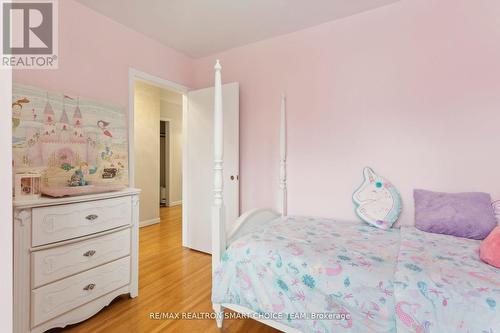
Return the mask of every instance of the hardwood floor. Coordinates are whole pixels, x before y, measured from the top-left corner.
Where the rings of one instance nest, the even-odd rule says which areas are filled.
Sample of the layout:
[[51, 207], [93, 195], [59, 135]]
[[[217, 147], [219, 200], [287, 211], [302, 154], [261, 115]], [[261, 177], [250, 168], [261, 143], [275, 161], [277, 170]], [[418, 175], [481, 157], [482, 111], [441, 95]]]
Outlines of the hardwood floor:
[[[150, 319], [150, 313], [159, 312], [211, 312], [211, 306], [210, 298], [211, 292], [211, 257], [206, 254], [184, 248], [181, 244], [181, 206], [161, 209], [161, 223], [140, 229], [139, 262], [139, 296], [134, 299], [122, 296], [114, 301], [95, 316], [79, 324], [55, 331], [68, 333], [85, 332], [97, 333], [102, 332], [110, 333], [189, 332], [219, 332], [214, 320], [156, 320]], [[224, 320], [223, 332], [278, 332], [271, 328], [251, 319], [242, 319], [238, 320]]]

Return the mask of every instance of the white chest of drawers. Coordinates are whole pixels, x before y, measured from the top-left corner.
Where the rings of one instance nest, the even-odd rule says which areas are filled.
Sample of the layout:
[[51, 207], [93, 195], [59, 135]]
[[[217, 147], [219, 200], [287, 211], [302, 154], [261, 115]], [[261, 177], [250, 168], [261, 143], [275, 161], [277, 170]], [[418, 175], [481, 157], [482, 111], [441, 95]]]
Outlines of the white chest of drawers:
[[117, 192], [56, 199], [43, 198], [35, 201], [14, 203], [14, 333], [39, 333], [55, 327], [64, 327], [87, 319], [109, 304], [116, 297], [123, 294], [129, 294], [132, 298], [138, 296], [138, 240], [139, 190], [129, 189]]

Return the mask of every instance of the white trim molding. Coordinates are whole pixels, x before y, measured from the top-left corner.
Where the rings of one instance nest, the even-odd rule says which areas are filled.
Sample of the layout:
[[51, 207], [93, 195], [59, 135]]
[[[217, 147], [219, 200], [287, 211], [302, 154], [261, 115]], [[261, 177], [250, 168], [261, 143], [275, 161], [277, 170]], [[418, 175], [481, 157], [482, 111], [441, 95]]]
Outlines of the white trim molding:
[[[182, 198], [187, 198], [188, 178], [187, 180], [188, 150], [188, 145], [187, 141], [188, 135], [188, 128], [186, 118], [187, 120], [188, 105], [188, 101], [187, 94], [183, 94], [182, 99], [182, 115], [183, 119], [182, 124]], [[182, 247], [188, 247], [188, 228], [187, 223], [189, 214], [187, 206], [188, 202], [186, 199], [182, 206]]]
[[182, 200], [177, 201], [170, 202], [166, 205], [169, 207], [172, 207], [182, 205]]
[[139, 228], [140, 228], [156, 224], [160, 223], [160, 218], [153, 218], [155, 219], [144, 220], [139, 222]]

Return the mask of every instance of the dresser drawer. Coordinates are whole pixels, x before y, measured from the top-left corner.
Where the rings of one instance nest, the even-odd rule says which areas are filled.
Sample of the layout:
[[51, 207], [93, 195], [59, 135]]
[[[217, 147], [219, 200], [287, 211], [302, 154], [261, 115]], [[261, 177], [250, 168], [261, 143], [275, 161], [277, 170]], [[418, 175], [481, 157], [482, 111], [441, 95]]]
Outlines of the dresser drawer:
[[117, 198], [64, 205], [39, 208], [32, 208], [32, 246], [38, 246], [95, 233], [110, 229], [131, 223], [131, 201], [130, 197]]
[[130, 229], [126, 229], [118, 232], [71, 244], [45, 250], [32, 252], [32, 271], [33, 277], [32, 286], [34, 288], [83, 271], [117, 259], [126, 256], [130, 254]]
[[33, 290], [31, 294], [32, 314], [32, 327], [36, 326], [46, 321], [106, 294], [123, 286], [127, 285], [130, 281], [130, 257], [126, 257], [107, 264], [48, 285]]

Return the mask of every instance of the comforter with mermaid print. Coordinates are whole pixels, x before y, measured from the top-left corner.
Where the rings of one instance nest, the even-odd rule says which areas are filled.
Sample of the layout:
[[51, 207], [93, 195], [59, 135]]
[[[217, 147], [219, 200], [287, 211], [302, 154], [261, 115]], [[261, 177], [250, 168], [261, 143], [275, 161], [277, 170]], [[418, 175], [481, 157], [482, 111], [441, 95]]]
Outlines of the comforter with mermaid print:
[[478, 253], [480, 241], [423, 232], [413, 227], [401, 227], [401, 243], [394, 280], [395, 296], [395, 307], [397, 332], [420, 332], [459, 333], [464, 332], [491, 333], [500, 332], [500, 312], [499, 308], [500, 296], [500, 269], [488, 265], [480, 261]]
[[[395, 323], [393, 279], [399, 244], [399, 232], [395, 230], [384, 231], [359, 222], [341, 222], [328, 219], [317, 219], [301, 217], [290, 217], [269, 222], [254, 232], [246, 235], [233, 242], [223, 256], [221, 265], [214, 275], [212, 301], [216, 303], [229, 303], [244, 306], [266, 316], [271, 313], [282, 315], [278, 318], [273, 317], [276, 321], [304, 332], [395, 332]], [[339, 314], [341, 319], [313, 319], [312, 314], [319, 316], [327, 314]]]
[[[214, 276], [212, 298], [214, 303], [228, 303], [242, 305], [264, 315], [271, 313], [285, 314], [276, 321], [304, 332], [353, 332], [360, 333], [375, 332], [458, 333], [463, 332], [500, 333], [500, 270], [480, 261], [478, 253], [480, 241], [422, 232], [413, 227], [403, 227], [399, 230], [392, 229], [385, 231], [361, 223], [299, 217], [290, 217], [269, 222], [254, 232], [246, 235], [233, 242], [223, 256], [223, 262]], [[328, 313], [349, 314], [349, 320], [320, 320], [300, 317], [301, 314], [320, 314]]]

